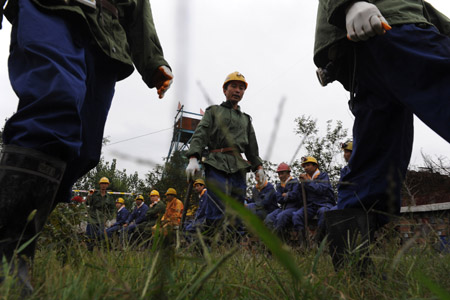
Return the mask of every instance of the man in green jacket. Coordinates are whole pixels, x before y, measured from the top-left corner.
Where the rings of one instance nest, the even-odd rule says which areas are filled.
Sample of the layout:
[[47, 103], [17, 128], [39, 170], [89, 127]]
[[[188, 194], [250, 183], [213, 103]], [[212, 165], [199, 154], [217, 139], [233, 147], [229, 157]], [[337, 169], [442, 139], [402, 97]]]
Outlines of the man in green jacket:
[[86, 229], [86, 234], [89, 239], [88, 246], [89, 250], [93, 249], [94, 244], [93, 240], [100, 239], [104, 233], [105, 226], [107, 221], [113, 219], [114, 215], [115, 208], [115, 204], [114, 200], [110, 194], [108, 194], [107, 189], [110, 183], [108, 178], [102, 177], [99, 182], [100, 189], [97, 191], [95, 191], [90, 195], [87, 198], [86, 204], [88, 205], [88, 223]]
[[[0, 257], [6, 256], [8, 262], [14, 257], [14, 250], [39, 232], [56, 203], [69, 200], [72, 184], [97, 164], [100, 157], [104, 127], [113, 96], [116, 82], [130, 76], [135, 66], [149, 88], [155, 87], [161, 99], [170, 85], [173, 77], [169, 65], [166, 61], [154, 25], [149, 0], [9, 0], [4, 12], [12, 26], [9, 65], [9, 75], [12, 86], [19, 99], [18, 111], [5, 123], [3, 134], [3, 146], [0, 164]], [[27, 264], [20, 259], [18, 276], [31, 291], [27, 275]], [[34, 254], [35, 242], [31, 242], [21, 253], [31, 258]], [[35, 216], [31, 222], [27, 222], [27, 218], [35, 210]], [[4, 0], [0, 0], [0, 14], [3, 14]]]
[[[242, 112], [238, 104], [241, 100], [248, 85], [243, 75], [237, 71], [227, 76], [223, 85], [223, 90], [226, 100], [221, 104], [208, 107], [191, 140], [190, 148], [186, 154], [189, 158], [189, 163], [186, 169], [188, 179], [192, 178], [200, 168], [198, 162], [201, 158], [203, 151], [207, 146], [209, 153], [204, 162], [206, 183], [209, 193], [206, 215], [206, 224], [212, 224], [224, 218], [224, 203], [221, 198], [217, 196], [217, 190], [243, 203], [246, 189], [246, 173], [251, 170], [260, 172], [263, 178], [262, 161], [260, 157], [255, 132], [252, 125], [250, 116]], [[242, 153], [246, 156], [247, 161], [242, 157]]]
[[334, 252], [339, 253], [334, 257], [335, 267], [339, 267], [342, 260], [347, 232], [361, 231], [369, 241], [374, 230], [388, 221], [389, 215], [400, 213], [400, 191], [411, 155], [413, 140], [413, 114], [450, 143], [450, 104], [448, 100], [450, 96], [450, 20], [423, 0], [380, 0], [362, 1], [340, 0], [320, 0], [317, 17], [314, 62], [319, 67], [318, 75], [322, 85], [337, 79], [350, 93], [349, 106], [355, 117], [353, 129], [353, 151], [348, 165], [350, 170], [341, 180], [347, 183], [338, 186], [338, 210], [328, 212], [325, 216]]
[[152, 229], [158, 221], [164, 215], [166, 208], [165, 202], [160, 199], [160, 193], [156, 190], [152, 190], [150, 194], [150, 204], [148, 209], [145, 215], [145, 219], [142, 223], [137, 225], [137, 229], [139, 236], [140, 241], [147, 241], [151, 238], [152, 234]]

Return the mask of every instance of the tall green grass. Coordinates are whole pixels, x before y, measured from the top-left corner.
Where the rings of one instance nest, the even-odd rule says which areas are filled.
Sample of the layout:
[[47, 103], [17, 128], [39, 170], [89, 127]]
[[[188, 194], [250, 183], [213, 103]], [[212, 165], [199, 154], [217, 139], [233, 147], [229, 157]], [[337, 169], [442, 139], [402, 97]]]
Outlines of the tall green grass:
[[[362, 278], [345, 269], [335, 273], [325, 243], [316, 247], [287, 247], [263, 225], [261, 221], [233, 200], [227, 200], [228, 212], [240, 217], [253, 236], [258, 238], [260, 242], [252, 247], [244, 247], [238, 242], [224, 242], [220, 235], [208, 241], [201, 238], [195, 245], [183, 244], [177, 248], [174, 236], [158, 236], [151, 247], [139, 247], [114, 243], [109, 247], [100, 247], [88, 252], [80, 235], [74, 230], [66, 229], [67, 235], [48, 239], [44, 236], [40, 241], [32, 273], [32, 280], [35, 290], [29, 299], [211, 299], [443, 299], [450, 299], [450, 254], [438, 253], [430, 243], [421, 244], [401, 245], [395, 233], [390, 233], [382, 238], [372, 249], [371, 255], [377, 272]], [[6, 276], [6, 280], [0, 285], [0, 299], [21, 299], [20, 291], [13, 276]], [[71, 218], [66, 215], [60, 225], [75, 228]], [[56, 209], [55, 214], [61, 213]]]

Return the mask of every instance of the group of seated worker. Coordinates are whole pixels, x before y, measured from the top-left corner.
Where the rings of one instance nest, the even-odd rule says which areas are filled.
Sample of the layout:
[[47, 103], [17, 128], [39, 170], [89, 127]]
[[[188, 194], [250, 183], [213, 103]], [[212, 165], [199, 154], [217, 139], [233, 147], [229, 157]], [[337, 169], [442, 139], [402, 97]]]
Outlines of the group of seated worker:
[[300, 174], [298, 178], [292, 177], [290, 166], [285, 163], [281, 163], [276, 170], [280, 181], [275, 187], [265, 178], [259, 178], [259, 174], [255, 176], [257, 182], [252, 191], [252, 196], [247, 207], [262, 219], [264, 223], [281, 237], [284, 238], [286, 233], [290, 231], [297, 231], [301, 237], [305, 229], [305, 214], [308, 220], [310, 220], [317, 216], [318, 222], [317, 227], [319, 232], [324, 233], [324, 213], [335, 205], [335, 196], [327, 173], [319, 171], [319, 166], [317, 161], [314, 157], [308, 156], [302, 158], [302, 166], [305, 172]]
[[166, 198], [166, 203], [160, 199], [160, 193], [156, 190], [152, 190], [150, 194], [150, 205], [145, 204], [143, 195], [139, 195], [135, 198], [136, 206], [131, 214], [125, 207], [125, 202], [123, 198], [118, 198], [116, 201], [117, 214], [115, 223], [110, 227], [105, 230], [107, 237], [111, 238], [115, 232], [119, 233], [121, 239], [131, 239], [132, 237], [149, 238], [155, 230], [158, 220], [161, 220], [161, 227], [166, 229], [180, 226], [183, 208], [183, 203], [176, 197], [178, 192], [173, 188], [169, 188], [165, 194]]

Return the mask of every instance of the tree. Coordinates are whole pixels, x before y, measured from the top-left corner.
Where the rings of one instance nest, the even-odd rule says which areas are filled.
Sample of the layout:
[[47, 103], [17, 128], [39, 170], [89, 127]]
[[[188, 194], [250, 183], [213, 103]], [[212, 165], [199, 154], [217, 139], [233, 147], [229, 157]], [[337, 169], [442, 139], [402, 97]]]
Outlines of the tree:
[[[327, 172], [330, 178], [332, 184], [335, 188], [340, 178], [340, 171], [343, 166], [336, 157], [342, 156], [341, 143], [348, 140], [347, 134], [348, 130], [344, 128], [341, 121], [336, 121], [334, 124], [333, 120], [328, 120], [327, 122], [326, 132], [325, 136], [319, 136], [319, 130], [317, 126], [317, 121], [312, 119], [311, 116], [305, 116], [303, 115], [295, 119], [296, 125], [294, 132], [303, 138], [304, 138], [303, 149], [304, 156], [312, 156], [318, 160], [320, 170]], [[297, 175], [304, 172], [300, 162], [297, 158], [291, 166], [293, 173]]]
[[165, 193], [169, 187], [175, 188], [177, 192], [177, 197], [182, 200], [184, 194], [186, 194], [187, 188], [187, 184], [185, 171], [188, 161], [185, 155], [185, 151], [175, 151], [170, 158], [167, 159], [164, 166], [158, 165], [153, 169], [153, 171], [146, 174], [145, 182], [150, 189], [156, 189], [161, 193]]
[[[126, 169], [120, 170], [117, 169], [117, 160], [113, 158], [112, 162], [105, 162], [103, 156], [102, 156], [97, 166], [92, 169], [75, 183], [73, 187], [74, 190], [87, 190], [97, 188], [100, 178], [107, 177], [110, 181], [110, 185], [108, 186], [108, 190], [114, 192], [122, 192], [131, 193], [134, 195], [123, 195], [122, 198], [124, 198], [128, 207], [130, 203], [134, 203], [135, 194], [142, 194], [148, 197], [147, 189], [143, 180], [138, 178], [139, 176], [137, 172], [127, 176]], [[109, 141], [109, 137], [104, 137], [102, 143], [104, 147]], [[121, 197], [118, 194], [115, 198]]]

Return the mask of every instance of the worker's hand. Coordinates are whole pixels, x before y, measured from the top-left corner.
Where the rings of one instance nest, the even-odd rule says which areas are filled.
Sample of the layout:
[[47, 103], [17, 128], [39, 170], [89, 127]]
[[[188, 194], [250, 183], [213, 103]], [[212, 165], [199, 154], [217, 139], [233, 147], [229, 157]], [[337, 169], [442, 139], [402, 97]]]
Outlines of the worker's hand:
[[265, 173], [262, 167], [263, 166], [259, 166], [256, 172], [259, 176], [258, 185], [262, 186], [265, 182], [266, 180]]
[[304, 181], [308, 180], [308, 178], [307, 174], [303, 173], [299, 175], [299, 177], [300, 181]]
[[189, 159], [189, 163], [186, 169], [187, 180], [189, 181], [191, 178], [193, 179], [196, 172], [200, 170], [200, 167], [198, 161], [196, 157], [192, 157]]
[[170, 69], [166, 66], [160, 66], [155, 72], [153, 76], [153, 81], [157, 90], [160, 99], [162, 99], [163, 98], [165, 93], [170, 87], [173, 81], [174, 76], [173, 75]]
[[381, 35], [391, 28], [377, 7], [373, 4], [363, 1], [358, 1], [349, 6], [346, 13], [346, 22], [347, 38], [352, 41], [356, 42], [360, 41], [364, 41], [376, 35]]
[[127, 227], [128, 225], [126, 222], [124, 225], [123, 223], [123, 227]]

